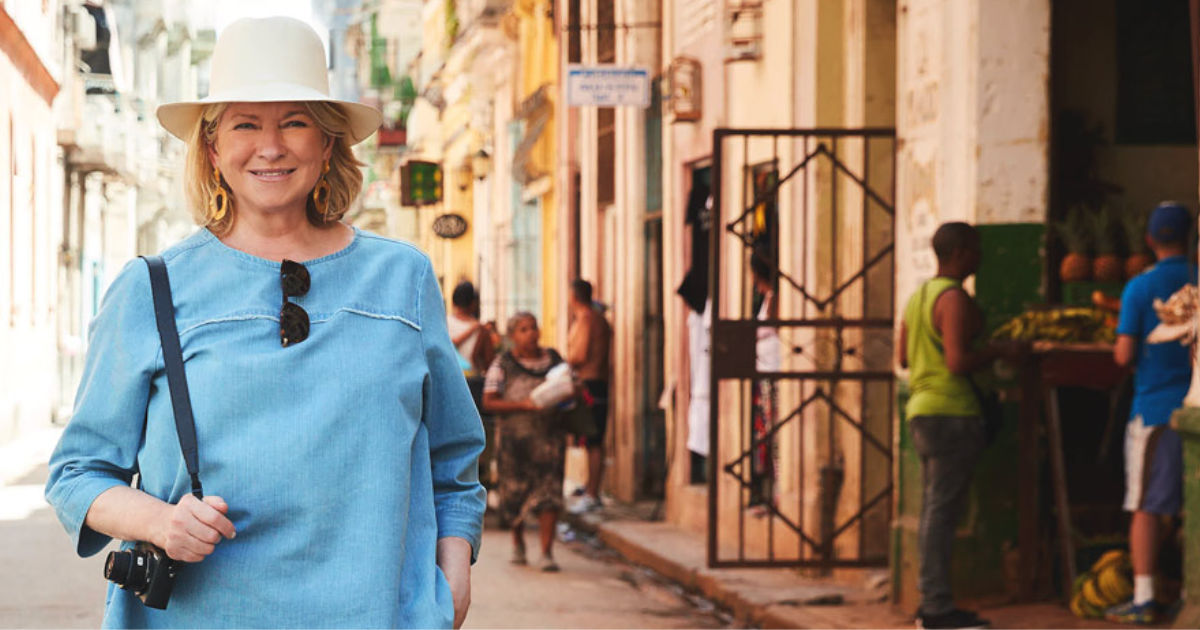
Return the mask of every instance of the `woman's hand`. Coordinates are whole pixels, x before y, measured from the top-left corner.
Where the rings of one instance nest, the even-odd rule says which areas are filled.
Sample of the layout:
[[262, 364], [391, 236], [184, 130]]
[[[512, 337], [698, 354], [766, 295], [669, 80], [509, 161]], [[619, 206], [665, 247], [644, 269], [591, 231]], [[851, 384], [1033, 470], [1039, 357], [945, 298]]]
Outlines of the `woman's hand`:
[[469, 608], [471, 598], [470, 569], [471, 547], [469, 542], [462, 538], [454, 537], [448, 537], [437, 540], [437, 562], [450, 587], [454, 608], [454, 621], [453, 626], [456, 630], [462, 626]]
[[215, 496], [208, 496], [201, 500], [188, 493], [177, 504], [168, 506], [159, 527], [159, 533], [153, 542], [160, 547], [173, 559], [186, 562], [199, 562], [214, 551], [216, 545], [224, 538], [233, 538], [236, 533], [233, 523], [227, 518], [228, 506], [222, 498]]

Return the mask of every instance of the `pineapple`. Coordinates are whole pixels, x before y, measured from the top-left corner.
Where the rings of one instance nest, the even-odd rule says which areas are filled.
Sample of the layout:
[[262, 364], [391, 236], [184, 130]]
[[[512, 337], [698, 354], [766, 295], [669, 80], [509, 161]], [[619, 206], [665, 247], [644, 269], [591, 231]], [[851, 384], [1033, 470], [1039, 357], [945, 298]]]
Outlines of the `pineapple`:
[[1124, 276], [1124, 267], [1123, 260], [1117, 255], [1118, 241], [1117, 223], [1114, 216], [1107, 207], [1103, 207], [1090, 217], [1091, 222], [1093, 242], [1095, 246], [1095, 257], [1092, 264], [1092, 275], [1094, 280], [1104, 282], [1120, 282]]
[[1146, 213], [1135, 211], [1127, 211], [1120, 216], [1128, 249], [1129, 255], [1125, 262], [1125, 278], [1130, 279], [1139, 274], [1154, 263], [1155, 259], [1145, 242], [1146, 224], [1148, 217]]
[[1065, 282], [1076, 282], [1090, 280], [1092, 273], [1093, 267], [1089, 252], [1089, 243], [1090, 239], [1088, 221], [1082, 208], [1073, 208], [1067, 214], [1064, 220], [1053, 225], [1068, 252], [1063, 258], [1060, 267], [1060, 278]]

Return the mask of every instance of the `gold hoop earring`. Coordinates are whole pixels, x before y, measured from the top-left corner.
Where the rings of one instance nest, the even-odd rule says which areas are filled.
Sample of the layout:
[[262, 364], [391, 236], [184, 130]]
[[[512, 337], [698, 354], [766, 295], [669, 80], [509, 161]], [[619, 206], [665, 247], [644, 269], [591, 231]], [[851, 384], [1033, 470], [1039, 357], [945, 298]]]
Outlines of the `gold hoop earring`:
[[328, 210], [331, 187], [325, 176], [330, 170], [329, 162], [325, 161], [323, 168], [322, 173], [312, 193], [312, 199], [316, 210], [323, 218], [328, 219]]
[[215, 190], [209, 200], [209, 214], [213, 222], [219, 222], [226, 216], [229, 206], [229, 195], [223, 184], [219, 168], [215, 167], [213, 173], [216, 186]]

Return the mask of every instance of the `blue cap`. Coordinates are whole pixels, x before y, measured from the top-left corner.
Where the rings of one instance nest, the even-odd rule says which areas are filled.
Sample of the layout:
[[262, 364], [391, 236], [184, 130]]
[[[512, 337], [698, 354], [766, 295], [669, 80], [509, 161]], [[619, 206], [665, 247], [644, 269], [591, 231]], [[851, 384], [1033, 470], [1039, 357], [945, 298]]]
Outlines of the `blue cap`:
[[1147, 234], [1153, 239], [1161, 243], [1170, 243], [1186, 241], [1191, 224], [1191, 213], [1185, 206], [1177, 202], [1162, 202], [1152, 211], [1147, 224]]

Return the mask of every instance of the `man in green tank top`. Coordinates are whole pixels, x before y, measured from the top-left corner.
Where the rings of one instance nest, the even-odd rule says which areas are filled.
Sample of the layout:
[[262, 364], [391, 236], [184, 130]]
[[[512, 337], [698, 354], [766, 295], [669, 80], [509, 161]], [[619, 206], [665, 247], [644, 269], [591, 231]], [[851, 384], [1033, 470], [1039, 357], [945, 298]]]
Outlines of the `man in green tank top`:
[[905, 409], [914, 446], [922, 461], [923, 487], [918, 543], [921, 562], [919, 585], [922, 601], [917, 613], [919, 628], [987, 628], [989, 623], [970, 611], [955, 608], [951, 591], [951, 558], [956, 524], [966, 499], [971, 473], [985, 442], [981, 406], [969, 377], [972, 372], [988, 366], [997, 357], [1020, 353], [1020, 346], [990, 345], [974, 350], [972, 341], [983, 329], [983, 316], [972, 298], [962, 287], [962, 282], [977, 271], [981, 257], [981, 243], [978, 231], [968, 223], [954, 222], [941, 225], [934, 235], [932, 245], [938, 260], [937, 276], [923, 284], [910, 299], [905, 310], [897, 346], [897, 361], [910, 370], [909, 387], [911, 394]]

